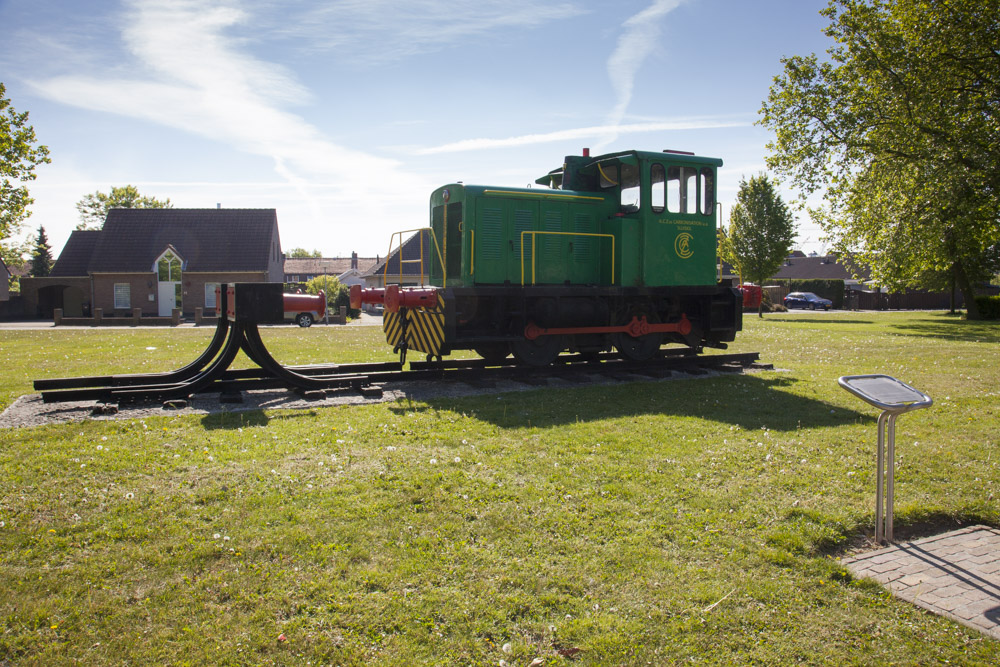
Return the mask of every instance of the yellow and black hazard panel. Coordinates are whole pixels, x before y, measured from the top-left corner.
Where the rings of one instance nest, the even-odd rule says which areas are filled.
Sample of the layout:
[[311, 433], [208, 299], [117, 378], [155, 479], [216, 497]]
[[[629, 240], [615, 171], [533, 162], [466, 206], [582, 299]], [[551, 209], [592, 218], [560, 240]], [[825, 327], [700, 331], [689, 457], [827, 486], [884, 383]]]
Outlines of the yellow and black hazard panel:
[[395, 350], [403, 339], [403, 329], [405, 318], [405, 313], [399, 311], [393, 312], [385, 311], [383, 315], [383, 328], [387, 341]]
[[443, 291], [433, 287], [407, 288], [391, 285], [385, 289], [383, 329], [388, 343], [401, 355], [401, 361], [405, 362], [405, 358], [407, 350], [414, 350], [432, 356], [439, 357], [450, 352], [447, 331], [446, 302]]
[[439, 291], [436, 295], [436, 304], [433, 308], [423, 307], [401, 309], [407, 319], [405, 330], [405, 335], [408, 349], [420, 351], [429, 355], [441, 356], [445, 341], [445, 308], [444, 299]]

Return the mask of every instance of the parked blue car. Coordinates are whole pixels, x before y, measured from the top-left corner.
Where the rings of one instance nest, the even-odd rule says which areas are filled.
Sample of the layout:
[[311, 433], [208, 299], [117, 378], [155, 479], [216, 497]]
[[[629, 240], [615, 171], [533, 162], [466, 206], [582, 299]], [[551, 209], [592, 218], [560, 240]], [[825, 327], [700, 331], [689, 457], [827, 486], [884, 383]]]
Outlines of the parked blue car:
[[829, 310], [832, 306], [832, 300], [819, 297], [813, 293], [809, 292], [792, 292], [785, 296], [783, 302], [786, 308], [799, 308], [816, 310], [817, 309]]

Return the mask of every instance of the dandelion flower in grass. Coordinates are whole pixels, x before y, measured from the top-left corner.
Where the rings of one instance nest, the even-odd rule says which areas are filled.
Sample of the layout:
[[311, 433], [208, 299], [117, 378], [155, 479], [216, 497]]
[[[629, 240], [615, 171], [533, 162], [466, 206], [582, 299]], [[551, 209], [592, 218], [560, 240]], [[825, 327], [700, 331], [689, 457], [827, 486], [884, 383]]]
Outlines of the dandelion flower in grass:
[[225, 536], [221, 539], [223, 539], [223, 541], [230, 541], [230, 537], [229, 536]]
[[131, 492], [129, 492], [125, 494], [124, 498], [127, 500], [131, 500], [134, 498], [134, 494]]
[[386, 447], [387, 452], [388, 451], [396, 451], [397, 448], [394, 446], [390, 446], [392, 445]]
[[103, 446], [102, 445], [98, 445], [97, 448], [98, 451], [102, 451], [103, 450]]
[[437, 463], [437, 459], [435, 458], [431, 458], [429, 462], [431, 464], [435, 464]]
[[6, 524], [5, 523], [4, 521], [0, 521], [0, 528], [4, 528]]
[[219, 533], [214, 533], [213, 535], [213, 539], [219, 539], [221, 538], [221, 534]]
[[457, 463], [461, 463], [461, 458], [456, 456], [454, 459], [454, 462]]

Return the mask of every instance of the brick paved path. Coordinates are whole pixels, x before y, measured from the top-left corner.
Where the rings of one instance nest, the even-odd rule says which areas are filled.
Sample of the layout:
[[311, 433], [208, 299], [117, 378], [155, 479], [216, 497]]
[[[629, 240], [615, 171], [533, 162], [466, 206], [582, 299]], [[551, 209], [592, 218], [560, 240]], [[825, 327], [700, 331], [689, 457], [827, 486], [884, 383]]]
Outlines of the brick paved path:
[[846, 559], [842, 562], [856, 577], [873, 579], [886, 587], [896, 596], [937, 614], [948, 617], [1000, 640], [1000, 530], [982, 526], [974, 526], [948, 533], [911, 542], [901, 543], [856, 557]]

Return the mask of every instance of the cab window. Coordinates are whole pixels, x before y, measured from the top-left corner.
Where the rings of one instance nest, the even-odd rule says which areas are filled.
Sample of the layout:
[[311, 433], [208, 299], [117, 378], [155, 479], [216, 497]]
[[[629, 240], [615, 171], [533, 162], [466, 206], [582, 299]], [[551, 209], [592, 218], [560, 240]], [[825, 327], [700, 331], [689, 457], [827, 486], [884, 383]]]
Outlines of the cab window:
[[620, 203], [623, 210], [638, 211], [640, 206], [640, 171], [639, 167], [635, 165], [623, 164], [621, 167], [621, 196]]
[[651, 207], [653, 212], [658, 213], [662, 213], [665, 208], [666, 202], [666, 197], [665, 170], [662, 164], [653, 164], [650, 171], [651, 191]]
[[691, 167], [670, 166], [667, 171], [667, 203], [668, 211], [672, 213], [691, 214], [698, 212], [698, 169]]
[[702, 197], [701, 212], [705, 215], [714, 215], [714, 201], [715, 197], [714, 186], [714, 174], [712, 169], [708, 167], [703, 167], [700, 172], [701, 188]]
[[603, 165], [598, 163], [597, 167], [598, 167], [600, 186], [602, 189], [606, 189], [618, 186], [620, 181], [617, 165]]

